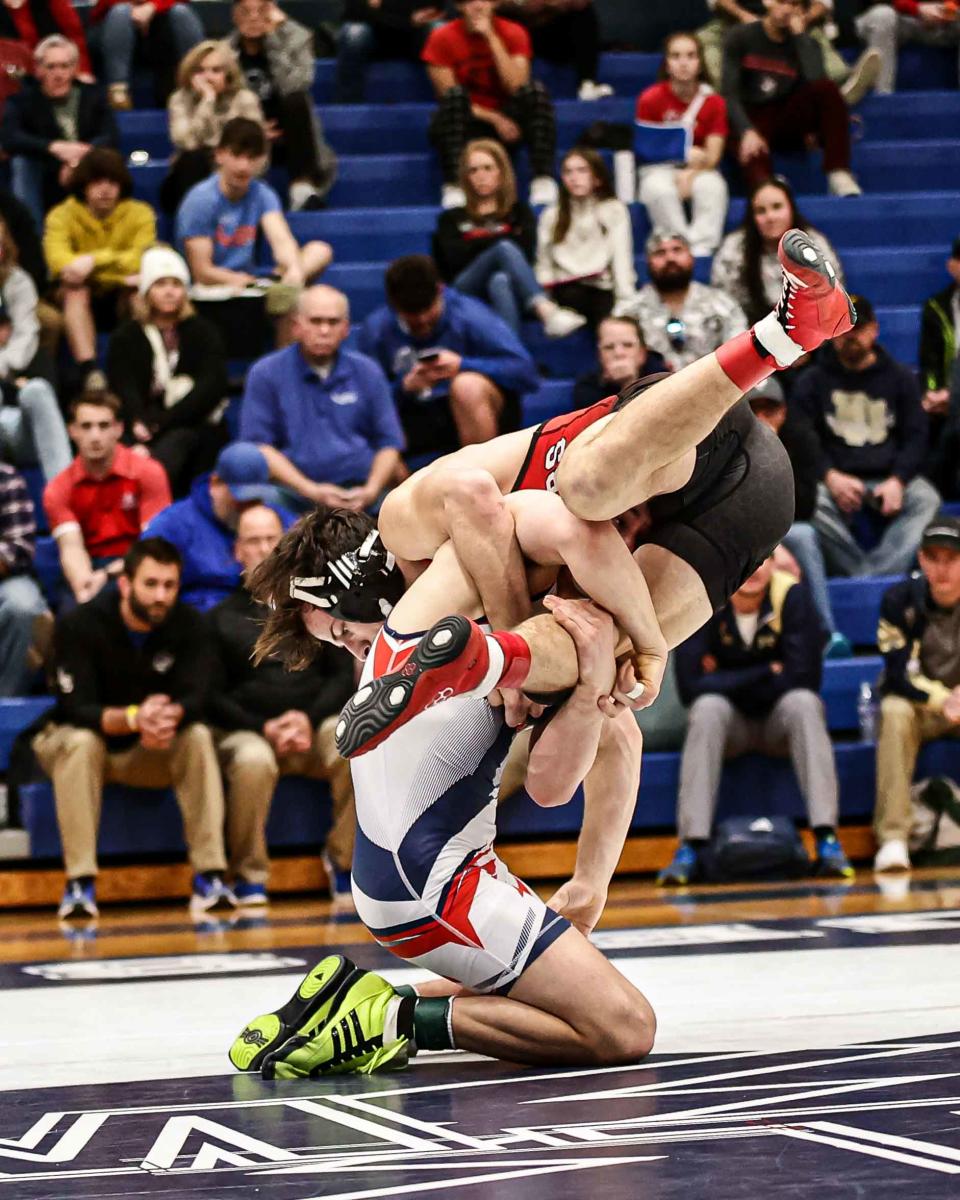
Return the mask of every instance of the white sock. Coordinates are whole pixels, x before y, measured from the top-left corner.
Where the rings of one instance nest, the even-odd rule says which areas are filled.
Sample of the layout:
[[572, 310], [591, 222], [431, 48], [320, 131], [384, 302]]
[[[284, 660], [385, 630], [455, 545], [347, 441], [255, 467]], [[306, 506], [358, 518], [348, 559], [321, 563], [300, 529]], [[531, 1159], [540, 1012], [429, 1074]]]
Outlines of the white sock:
[[487, 671], [481, 683], [469, 692], [463, 693], [466, 698], [486, 698], [497, 685], [503, 673], [505, 662], [505, 654], [499, 643], [492, 636], [486, 635], [486, 642], [489, 654], [489, 663]]
[[792, 340], [778, 321], [776, 312], [772, 311], [754, 325], [753, 332], [757, 341], [776, 361], [779, 367], [784, 368], [791, 365], [806, 352], [802, 346]]
[[297, 181], [290, 184], [289, 191], [289, 200], [291, 209], [299, 209], [312, 197], [318, 194], [317, 187], [306, 181]]

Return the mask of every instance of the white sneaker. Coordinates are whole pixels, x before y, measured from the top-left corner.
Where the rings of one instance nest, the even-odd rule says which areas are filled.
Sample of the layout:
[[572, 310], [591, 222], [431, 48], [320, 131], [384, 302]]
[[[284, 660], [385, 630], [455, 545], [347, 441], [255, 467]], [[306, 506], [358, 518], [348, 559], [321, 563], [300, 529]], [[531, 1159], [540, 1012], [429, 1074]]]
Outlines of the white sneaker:
[[911, 864], [907, 844], [901, 839], [890, 839], [882, 844], [876, 854], [873, 868], [875, 872], [896, 871], [905, 871], [910, 870]]
[[534, 178], [531, 183], [529, 195], [530, 206], [548, 206], [558, 202], [558, 186], [556, 180], [550, 176], [542, 175]]
[[570, 309], [558, 306], [554, 306], [543, 321], [543, 327], [547, 336], [551, 338], [563, 338], [583, 327], [586, 323], [586, 319], [583, 315]]
[[829, 194], [839, 197], [849, 197], [862, 195], [862, 189], [854, 176], [849, 170], [843, 169], [830, 171], [827, 178]]
[[441, 208], [447, 210], [464, 207], [466, 206], [466, 197], [462, 188], [456, 184], [444, 184], [442, 189], [441, 200]]
[[848, 107], [855, 107], [874, 88], [882, 66], [882, 57], [878, 49], [867, 49], [854, 63], [847, 78], [840, 89], [842, 95]]
[[582, 101], [595, 101], [609, 97], [614, 94], [614, 90], [612, 86], [604, 83], [598, 83], [592, 80], [584, 80], [581, 84], [578, 91], [578, 99]]

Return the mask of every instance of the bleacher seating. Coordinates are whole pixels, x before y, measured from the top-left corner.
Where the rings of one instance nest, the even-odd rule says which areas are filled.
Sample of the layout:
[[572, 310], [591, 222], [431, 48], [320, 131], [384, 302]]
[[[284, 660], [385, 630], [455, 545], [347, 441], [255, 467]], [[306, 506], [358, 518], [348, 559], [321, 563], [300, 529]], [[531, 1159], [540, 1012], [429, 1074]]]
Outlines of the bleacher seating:
[[[816, 159], [794, 156], [778, 163], [794, 181], [802, 211], [838, 247], [851, 288], [868, 294], [877, 308], [883, 342], [897, 358], [915, 365], [920, 302], [943, 285], [946, 248], [956, 235], [960, 180], [960, 93], [956, 88], [956, 51], [908, 47], [901, 52], [898, 96], [870, 98], [861, 108], [853, 162], [866, 192], [860, 199], [826, 197]], [[348, 292], [355, 322], [382, 302], [382, 273], [387, 262], [398, 254], [429, 251], [441, 178], [425, 138], [433, 100], [423, 71], [413, 63], [379, 63], [371, 68], [366, 105], [332, 106], [333, 61], [320, 60], [313, 89], [328, 138], [340, 157], [340, 174], [326, 211], [291, 215], [291, 226], [301, 241], [320, 236], [333, 244], [336, 261], [325, 278]], [[873, 810], [874, 747], [857, 739], [857, 698], [862, 682], [874, 683], [882, 665], [876, 654], [862, 653], [854, 659], [825, 663], [823, 693], [840, 776], [842, 820], [867, 820]], [[109, 787], [106, 794], [100, 844], [105, 854], [183, 853], [180, 816], [171, 792]], [[575, 101], [572, 71], [537, 66], [557, 99], [560, 152], [594, 120], [629, 121], [635, 95], [655, 77], [659, 54], [603, 54], [599, 78], [615, 86], [617, 97], [588, 105]], [[789, 763], [750, 756], [735, 763], [725, 773], [719, 811], [750, 813], [763, 809], [802, 817], [803, 807]], [[531, 325], [524, 333], [546, 380], [524, 404], [524, 420], [534, 424], [568, 407], [573, 376], [593, 365], [593, 347], [586, 333], [552, 343]], [[267, 830], [273, 848], [317, 847], [330, 817], [325, 786], [289, 778], [280, 783]], [[170, 150], [165, 114], [147, 109], [118, 116], [124, 151], [146, 150], [151, 161], [133, 168], [136, 195], [155, 202]], [[878, 604], [889, 579], [831, 580], [831, 596], [838, 627], [861, 652], [875, 647]], [[647, 754], [633, 831], [660, 829], [674, 825], [679, 754]], [[582, 815], [582, 798], [560, 809], [540, 809], [522, 794], [504, 808], [500, 829], [505, 837], [543, 837], [577, 832]], [[51, 786], [44, 781], [20, 788], [21, 815], [35, 858], [56, 858], [59, 848]], [[0, 771], [6, 770], [12, 739], [50, 703], [43, 697], [0, 702]], [[937, 742], [923, 750], [920, 772], [960, 770], [960, 743]], [[39, 538], [36, 570], [51, 597], [59, 584], [59, 566], [52, 538]], [[693, 25], [701, 0], [677, 0], [657, 37], [680, 21]], [[221, 34], [229, 22], [225, 3], [198, 4], [208, 30]], [[649, 230], [644, 210], [636, 204], [632, 211], [638, 252]], [[742, 219], [744, 200], [735, 196], [728, 219], [731, 229]], [[43, 485], [36, 473], [28, 482], [37, 502]], [[699, 262], [697, 276], [706, 279], [710, 264]], [[528, 176], [521, 154], [520, 178]]]

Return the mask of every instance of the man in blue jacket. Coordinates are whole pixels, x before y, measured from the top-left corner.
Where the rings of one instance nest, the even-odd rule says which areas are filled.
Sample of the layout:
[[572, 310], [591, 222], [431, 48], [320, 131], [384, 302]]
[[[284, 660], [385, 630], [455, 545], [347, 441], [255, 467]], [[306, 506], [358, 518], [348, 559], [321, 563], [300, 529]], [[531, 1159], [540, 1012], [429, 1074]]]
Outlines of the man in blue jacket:
[[283, 504], [301, 512], [318, 504], [355, 510], [376, 510], [384, 492], [396, 479], [404, 437], [390, 388], [381, 366], [368, 356], [342, 347], [350, 331], [348, 297], [332, 287], [320, 285], [301, 293], [293, 328], [295, 343], [258, 361], [248, 373], [241, 414], [240, 438], [257, 445], [267, 461], [270, 477], [282, 490]]
[[682, 754], [678, 808], [678, 828], [681, 840], [672, 863], [657, 878], [660, 884], [686, 884], [696, 872], [698, 848], [709, 841], [724, 759], [748, 752], [791, 756], [817, 843], [817, 869], [820, 874], [850, 878], [854, 873], [836, 836], [838, 789], [833, 755], [819, 691], [825, 635], [808, 590], [791, 575], [775, 570], [772, 556], [762, 563], [731, 598], [694, 636], [677, 648], [675, 661], [678, 690], [689, 711], [688, 731]]
[[237, 521], [243, 508], [253, 503], [272, 502], [277, 493], [269, 483], [266, 461], [254, 445], [234, 442], [221, 452], [211, 473], [200, 476], [194, 483], [188, 497], [171, 505], [158, 514], [144, 531], [143, 537], [162, 537], [175, 545], [182, 558], [180, 600], [201, 611], [206, 611], [237, 590], [241, 582], [241, 568], [234, 555]]
[[[893, 359], [878, 343], [879, 326], [871, 303], [863, 296], [853, 296], [859, 318], [855, 327], [821, 349], [816, 363], [799, 381], [791, 404], [809, 419], [821, 446], [817, 500], [813, 523], [820, 538], [829, 572], [849, 576], [903, 573], [910, 569], [923, 529], [939, 510], [940, 498], [935, 488], [918, 474], [927, 451], [928, 426], [915, 373]], [[867, 550], [859, 542], [873, 540], [880, 539]]]
[[484, 304], [442, 285], [434, 261], [425, 255], [412, 255], [395, 260], [386, 271], [385, 286], [388, 303], [367, 317], [360, 334], [360, 349], [379, 362], [391, 383], [411, 455], [454, 451], [461, 446], [483, 442], [519, 426], [521, 397], [538, 389], [539, 381], [534, 361], [509, 327]]

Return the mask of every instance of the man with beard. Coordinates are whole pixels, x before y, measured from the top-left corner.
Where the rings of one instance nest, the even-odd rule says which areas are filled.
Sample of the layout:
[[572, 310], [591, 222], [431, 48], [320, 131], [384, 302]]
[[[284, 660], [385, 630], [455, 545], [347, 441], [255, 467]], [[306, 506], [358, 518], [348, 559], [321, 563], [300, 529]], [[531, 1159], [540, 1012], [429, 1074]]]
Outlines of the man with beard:
[[746, 317], [737, 302], [720, 290], [693, 280], [694, 258], [685, 235], [670, 231], [654, 230], [646, 244], [647, 262], [650, 282], [640, 289], [630, 311], [640, 325], [647, 348], [662, 355], [669, 369], [675, 371], [714, 351], [721, 345], [748, 328]]
[[941, 501], [936, 489], [919, 474], [927, 448], [928, 418], [922, 407], [921, 389], [913, 371], [897, 361], [878, 343], [879, 326], [871, 303], [865, 297], [855, 296], [859, 323], [822, 350], [815, 365], [800, 380], [792, 404], [812, 425], [820, 446], [816, 507], [813, 518], [829, 573], [844, 576], [902, 574], [910, 571], [924, 529], [936, 515]]
[[31, 741], [40, 766], [52, 778], [67, 880], [59, 917], [97, 916], [94, 882], [97, 871], [96, 846], [103, 787], [108, 782], [151, 788], [173, 787], [183, 817], [185, 841], [194, 872], [191, 908], [202, 911], [236, 901], [221, 878], [226, 866], [223, 840], [224, 800], [217, 758], [210, 729], [202, 723], [211, 668], [209, 636], [200, 615], [178, 601], [182, 560], [174, 546], [162, 538], [148, 538], [136, 543], [127, 553], [116, 590], [109, 588], [59, 621], [54, 634], [55, 693], [57, 702], [46, 725]]

